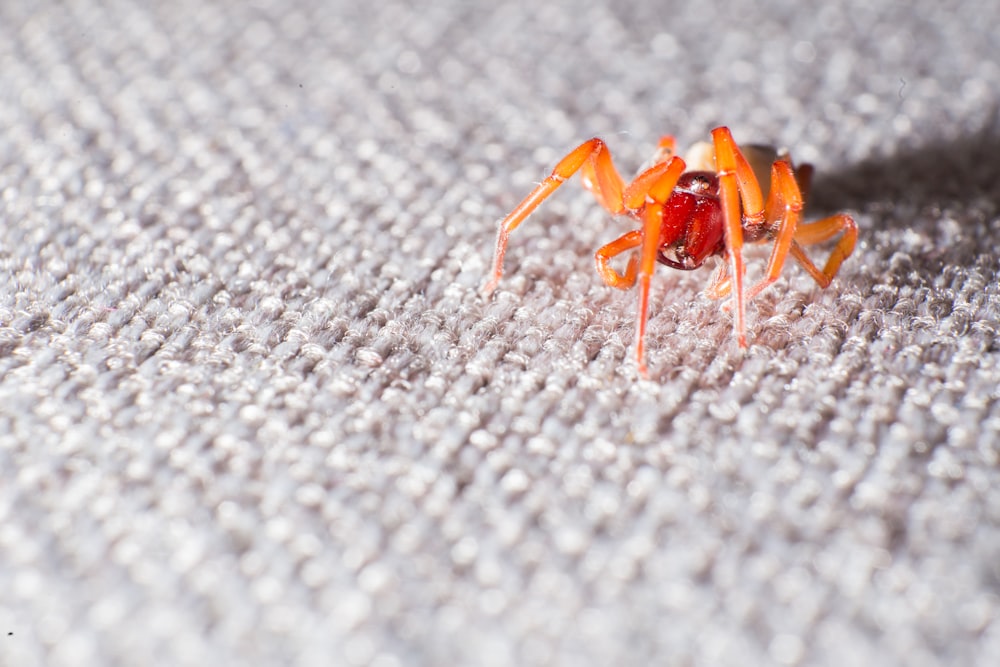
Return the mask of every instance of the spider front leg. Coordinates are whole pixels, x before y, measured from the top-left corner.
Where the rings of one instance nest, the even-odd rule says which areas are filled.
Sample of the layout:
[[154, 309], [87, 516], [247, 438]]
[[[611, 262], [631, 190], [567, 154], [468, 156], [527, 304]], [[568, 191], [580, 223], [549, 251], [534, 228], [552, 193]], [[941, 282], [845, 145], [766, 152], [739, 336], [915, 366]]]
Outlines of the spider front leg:
[[789, 162], [785, 160], [778, 160], [773, 163], [771, 173], [771, 186], [766, 207], [766, 224], [770, 227], [775, 226], [777, 231], [774, 236], [774, 244], [765, 273], [765, 277], [747, 293], [746, 298], [750, 300], [777, 280], [782, 270], [793, 241], [793, 237], [798, 226], [804, 204], [796, 177]]
[[503, 262], [510, 233], [532, 212], [561, 185], [578, 171], [582, 171], [584, 185], [604, 208], [613, 214], [617, 215], [626, 211], [622, 202], [623, 182], [612, 162], [609, 150], [601, 139], [593, 138], [583, 143], [564, 157], [556, 166], [548, 177], [543, 181], [509, 214], [499, 224], [494, 256], [492, 279], [483, 287], [483, 292], [488, 295], [494, 290], [503, 274]]
[[760, 187], [749, 164], [738, 148], [728, 128], [720, 127], [712, 131], [717, 174], [719, 179], [724, 222], [724, 234], [731, 286], [735, 333], [740, 347], [747, 348], [744, 291], [743, 287], [744, 267], [742, 254], [743, 240], [743, 225], [753, 227], [764, 223], [764, 209]]
[[[639, 373], [644, 378], [649, 377], [645, 361], [645, 335], [648, 311], [651, 278], [656, 262], [663, 216], [663, 205], [668, 199], [685, 167], [684, 160], [674, 156], [667, 162], [659, 162], [640, 174], [626, 189], [623, 195], [623, 203], [627, 209], [638, 211], [644, 228], [629, 232], [598, 250], [595, 256], [597, 271], [606, 285], [626, 290], [639, 282], [640, 290], [635, 329], [636, 359]], [[641, 246], [639, 257], [630, 257], [623, 276], [607, 264], [611, 258]]]
[[623, 201], [626, 207], [639, 211], [642, 224], [641, 247], [636, 280], [639, 286], [639, 300], [636, 317], [635, 350], [638, 371], [643, 378], [649, 377], [645, 361], [645, 337], [648, 314], [651, 279], [657, 262], [663, 218], [663, 208], [686, 166], [682, 159], [675, 156], [669, 162], [655, 164], [637, 177], [624, 192]]
[[[745, 294], [747, 302], [777, 280], [780, 275], [793, 242], [793, 238], [801, 216], [803, 202], [796, 177], [788, 161], [779, 159], [772, 164], [770, 177], [771, 187], [765, 208], [765, 226], [776, 231], [774, 235], [774, 244], [765, 273], [765, 277]], [[724, 272], [724, 265], [716, 278], [705, 293], [712, 298], [723, 298], [731, 292], [731, 282]]]
[[[778, 279], [789, 254], [794, 257], [822, 288], [828, 287], [844, 260], [853, 252], [857, 237], [857, 227], [853, 219], [847, 214], [839, 214], [811, 223], [800, 223], [805, 197], [801, 189], [809, 187], [812, 168], [808, 165], [803, 165], [793, 172], [788, 160], [778, 160], [772, 164], [771, 186], [765, 211], [766, 224], [775, 230], [773, 248], [763, 279], [746, 293], [746, 299], [750, 300]], [[828, 240], [843, 233], [823, 269], [819, 269], [806, 255], [800, 244], [809, 245]], [[731, 283], [723, 268], [705, 293], [712, 298], [723, 298], [730, 293]]]

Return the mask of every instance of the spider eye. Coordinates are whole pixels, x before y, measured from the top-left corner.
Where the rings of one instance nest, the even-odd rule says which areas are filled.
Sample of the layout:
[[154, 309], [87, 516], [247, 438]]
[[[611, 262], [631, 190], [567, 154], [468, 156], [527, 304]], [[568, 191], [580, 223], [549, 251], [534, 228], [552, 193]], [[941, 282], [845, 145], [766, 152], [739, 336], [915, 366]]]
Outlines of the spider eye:
[[702, 176], [698, 176], [692, 180], [691, 185], [691, 190], [695, 192], [700, 192], [708, 189], [710, 185], [709, 181], [706, 177]]

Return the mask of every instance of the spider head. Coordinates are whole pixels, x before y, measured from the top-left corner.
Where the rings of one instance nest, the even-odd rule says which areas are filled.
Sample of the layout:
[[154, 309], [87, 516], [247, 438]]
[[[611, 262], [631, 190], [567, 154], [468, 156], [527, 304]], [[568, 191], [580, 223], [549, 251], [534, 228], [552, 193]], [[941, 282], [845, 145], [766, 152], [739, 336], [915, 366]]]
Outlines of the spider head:
[[709, 257], [724, 251], [724, 226], [722, 209], [720, 203], [718, 178], [714, 173], [705, 171], [691, 171], [682, 175], [674, 191], [664, 206], [658, 257], [659, 262], [676, 269], [691, 270], [700, 267]]

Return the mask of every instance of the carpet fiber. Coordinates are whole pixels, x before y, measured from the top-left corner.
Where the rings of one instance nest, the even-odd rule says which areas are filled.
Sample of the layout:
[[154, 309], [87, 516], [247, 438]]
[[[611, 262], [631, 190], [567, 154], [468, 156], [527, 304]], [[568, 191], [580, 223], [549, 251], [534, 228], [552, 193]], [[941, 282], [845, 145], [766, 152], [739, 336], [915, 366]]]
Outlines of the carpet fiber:
[[[804, 3], [506, 2], [97, 2], [5, 3], [0, 8], [0, 665], [369, 665], [373, 667], [573, 665], [997, 665], [1000, 661], [1000, 77], [996, 44], [1000, 3]], [[650, 381], [638, 380], [632, 350], [636, 294], [607, 289], [593, 270], [593, 251], [634, 224], [609, 217], [573, 179], [512, 235], [505, 278], [492, 298], [482, 297], [497, 223], [568, 150], [593, 135], [605, 138], [623, 175], [634, 173], [667, 132], [688, 146], [724, 123], [740, 142], [781, 144], [818, 169], [807, 218], [847, 210], [859, 221], [860, 244], [826, 291], [795, 265], [748, 307], [750, 350], [736, 347], [730, 315], [701, 294], [712, 270], [656, 272], [648, 337]], [[749, 250], [749, 281], [760, 275], [768, 249]]]

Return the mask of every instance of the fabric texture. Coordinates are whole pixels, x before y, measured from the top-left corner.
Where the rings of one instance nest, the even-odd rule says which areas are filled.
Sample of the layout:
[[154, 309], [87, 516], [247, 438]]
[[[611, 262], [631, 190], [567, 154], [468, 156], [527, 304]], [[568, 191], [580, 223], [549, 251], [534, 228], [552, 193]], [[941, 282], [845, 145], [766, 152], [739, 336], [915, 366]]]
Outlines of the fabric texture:
[[[1000, 3], [964, 1], [785, 3], [590, 2], [139, 2], [75, 1], [0, 5], [0, 665], [519, 665], [1000, 665], [1000, 213], [1000, 68], [996, 43]], [[860, 225], [859, 247], [825, 291], [795, 264], [748, 306], [750, 349], [737, 348], [730, 315], [701, 293], [712, 272], [657, 270], [649, 326], [649, 381], [638, 379], [632, 351], [636, 294], [606, 288], [594, 272], [593, 251], [635, 225], [609, 217], [573, 179], [512, 235], [502, 284], [491, 298], [482, 297], [498, 221], [572, 148], [591, 136], [604, 137], [622, 174], [634, 174], [666, 133], [686, 148], [723, 123], [740, 142], [782, 145], [817, 168], [807, 218], [848, 210]], [[767, 261], [767, 246], [747, 252], [751, 283]], [[809, 248], [818, 263], [830, 250]]]

